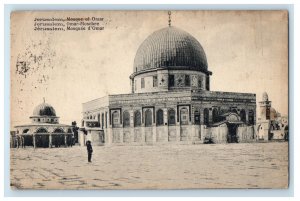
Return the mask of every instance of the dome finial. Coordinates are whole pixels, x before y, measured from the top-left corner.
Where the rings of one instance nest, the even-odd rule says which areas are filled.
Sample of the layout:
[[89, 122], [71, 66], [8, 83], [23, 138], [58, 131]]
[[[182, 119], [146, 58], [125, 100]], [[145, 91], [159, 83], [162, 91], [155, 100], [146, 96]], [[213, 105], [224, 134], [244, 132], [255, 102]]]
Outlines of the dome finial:
[[171, 11], [168, 11], [169, 18], [168, 22], [169, 28], [171, 25]]

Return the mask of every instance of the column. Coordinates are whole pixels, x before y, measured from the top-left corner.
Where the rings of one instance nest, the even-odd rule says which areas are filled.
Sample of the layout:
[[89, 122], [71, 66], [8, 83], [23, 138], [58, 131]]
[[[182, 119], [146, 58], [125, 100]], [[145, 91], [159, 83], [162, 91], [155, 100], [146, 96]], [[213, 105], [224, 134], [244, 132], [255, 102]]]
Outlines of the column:
[[200, 125], [203, 125], [204, 123], [204, 110], [202, 107], [200, 110]]
[[176, 109], [176, 141], [179, 142], [180, 140], [181, 129], [180, 118], [180, 109], [178, 109], [180, 108]]
[[142, 123], [141, 126], [141, 136], [142, 140], [141, 143], [142, 145], [145, 144], [146, 140], [145, 131], [145, 123]]
[[49, 148], [52, 148], [52, 136], [53, 135], [49, 134]]
[[249, 111], [247, 110], [245, 110], [246, 116], [246, 122], [248, 125], [249, 121]]
[[105, 139], [106, 137], [105, 142], [106, 145], [110, 145], [112, 142], [112, 129], [109, 125], [109, 127], [105, 129]]
[[209, 108], [209, 124], [212, 124], [213, 121], [212, 116], [213, 118], [212, 112], [213, 112], [212, 108]]
[[65, 147], [67, 147], [67, 135], [65, 133], [64, 136]]
[[16, 139], [17, 144], [17, 148], [19, 148], [19, 138], [20, 138], [18, 134], [17, 137], [17, 141]]
[[124, 136], [123, 127], [117, 130], [119, 130], [120, 139], [120, 143], [123, 144], [123, 138]]
[[164, 131], [162, 135], [164, 135], [163, 137], [163, 141], [168, 142], [168, 109], [166, 108], [163, 109], [164, 117], [164, 124], [163, 128], [164, 126]]
[[156, 122], [155, 120], [155, 125], [152, 126], [152, 140], [153, 144], [155, 144], [157, 140], [156, 141], [157, 137], [156, 126]]
[[25, 148], [25, 141], [24, 136], [21, 136], [22, 148]]
[[132, 108], [130, 111], [129, 109], [130, 119], [130, 143], [133, 143], [134, 141], [134, 111]]
[[34, 133], [33, 135], [33, 145], [35, 149], [36, 147], [36, 138]]

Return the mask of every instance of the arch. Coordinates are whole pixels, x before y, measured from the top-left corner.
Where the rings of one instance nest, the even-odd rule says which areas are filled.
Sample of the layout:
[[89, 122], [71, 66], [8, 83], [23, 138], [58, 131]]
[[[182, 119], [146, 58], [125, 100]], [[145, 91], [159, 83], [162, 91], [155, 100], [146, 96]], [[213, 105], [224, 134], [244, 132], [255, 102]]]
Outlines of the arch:
[[194, 113], [194, 119], [195, 125], [200, 125], [200, 114], [199, 110], [195, 110]]
[[49, 135], [35, 135], [36, 148], [37, 147], [41, 147], [45, 148], [49, 147]]
[[168, 125], [175, 125], [176, 123], [175, 112], [176, 111], [172, 108], [168, 110]]
[[53, 132], [51, 133], [64, 133], [64, 130], [61, 128], [55, 128]]
[[180, 123], [183, 125], [187, 125], [188, 123], [188, 118], [189, 120], [188, 114], [189, 116], [188, 111], [188, 109], [184, 107], [185, 108], [181, 108], [180, 111]]
[[112, 126], [115, 127], [120, 123], [120, 116], [118, 111], [114, 111], [112, 114]]
[[212, 112], [212, 117], [213, 123], [219, 122], [218, 121], [218, 119], [219, 113], [217, 108], [214, 108]]
[[230, 121], [236, 121], [234, 122], [239, 121], [239, 115], [235, 113], [229, 113], [229, 114], [226, 119]]
[[158, 109], [160, 110], [157, 110], [156, 120], [157, 126], [160, 126], [164, 124], [163, 110], [162, 109]]
[[254, 111], [253, 110], [249, 110], [248, 118], [249, 124], [254, 125]]
[[25, 134], [29, 133], [30, 130], [27, 128], [28, 129], [24, 129], [22, 133]]
[[63, 128], [57, 127], [59, 128], [55, 128], [52, 133], [54, 133], [57, 135], [52, 135], [52, 143], [51, 141], [52, 145], [54, 145], [56, 147], [61, 147], [59, 146], [65, 145], [64, 134], [63, 135], [64, 131]]
[[48, 130], [45, 128], [41, 127], [37, 129], [35, 133], [48, 133]]
[[152, 111], [149, 109], [145, 111], [145, 126], [148, 127], [152, 126]]
[[240, 112], [241, 121], [246, 122], [246, 112], [243, 108]]
[[190, 80], [190, 75], [185, 75], [185, 86], [189, 87], [191, 85]]
[[138, 110], [134, 112], [134, 127], [138, 127], [141, 126], [141, 114], [139, 110]]
[[128, 111], [124, 111], [123, 114], [123, 127], [130, 127], [130, 115]]
[[209, 110], [210, 109], [206, 108], [204, 110], [204, 125], [209, 125]]
[[238, 114], [237, 109], [233, 108], [232, 110], [231, 108], [231, 112], [232, 112], [237, 114], [237, 112]]

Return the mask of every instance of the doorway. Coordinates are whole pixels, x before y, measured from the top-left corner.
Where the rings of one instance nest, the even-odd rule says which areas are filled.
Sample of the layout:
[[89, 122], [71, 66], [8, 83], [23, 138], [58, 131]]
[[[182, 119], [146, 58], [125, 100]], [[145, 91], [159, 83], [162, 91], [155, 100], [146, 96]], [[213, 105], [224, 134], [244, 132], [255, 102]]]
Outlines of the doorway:
[[238, 125], [236, 124], [228, 124], [228, 129], [227, 142], [230, 143], [238, 143], [237, 133], [237, 129]]

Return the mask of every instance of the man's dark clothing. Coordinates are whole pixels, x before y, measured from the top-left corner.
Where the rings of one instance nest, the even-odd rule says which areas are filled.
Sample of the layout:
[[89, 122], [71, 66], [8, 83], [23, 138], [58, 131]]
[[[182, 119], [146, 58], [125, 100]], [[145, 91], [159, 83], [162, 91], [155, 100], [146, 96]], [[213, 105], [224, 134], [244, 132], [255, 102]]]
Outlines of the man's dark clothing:
[[87, 147], [88, 157], [88, 162], [91, 162], [92, 154], [93, 150], [91, 144], [89, 143], [87, 143]]

